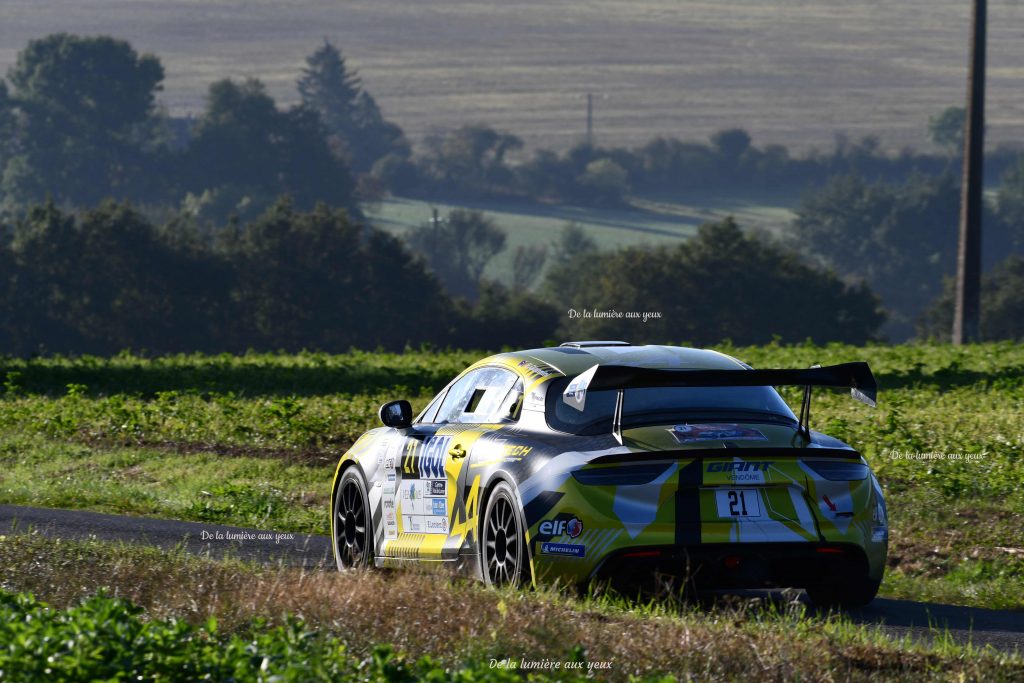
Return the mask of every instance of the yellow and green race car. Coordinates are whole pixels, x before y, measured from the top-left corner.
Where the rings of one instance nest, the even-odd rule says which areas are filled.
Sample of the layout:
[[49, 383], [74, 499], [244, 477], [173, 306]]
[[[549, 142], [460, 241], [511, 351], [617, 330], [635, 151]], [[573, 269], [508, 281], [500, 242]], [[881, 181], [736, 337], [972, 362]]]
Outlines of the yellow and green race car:
[[[731, 357], [711, 350], [589, 341], [490, 356], [465, 369], [414, 419], [408, 401], [393, 401], [380, 408], [382, 427], [366, 432], [339, 461], [333, 484], [331, 526], [335, 558], [339, 569], [431, 563], [475, 576], [492, 585], [558, 581], [577, 585], [600, 579], [629, 590], [670, 586], [720, 589], [780, 586], [805, 588], [816, 604], [854, 606], [872, 601], [881, 580], [887, 552], [887, 515], [882, 490], [863, 457], [845, 443], [808, 427], [812, 386], [846, 387], [861, 401], [874, 406], [877, 385], [866, 362], [805, 369], [757, 370]], [[805, 387], [798, 417], [773, 387], [787, 385]]]

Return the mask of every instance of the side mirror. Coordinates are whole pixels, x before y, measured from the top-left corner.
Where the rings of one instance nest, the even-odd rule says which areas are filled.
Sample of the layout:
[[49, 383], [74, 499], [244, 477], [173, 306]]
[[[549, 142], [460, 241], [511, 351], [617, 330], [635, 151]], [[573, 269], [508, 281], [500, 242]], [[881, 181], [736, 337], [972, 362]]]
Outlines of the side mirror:
[[379, 417], [384, 426], [400, 429], [408, 428], [412, 423], [413, 418], [411, 404], [405, 400], [399, 400], [386, 403], [379, 410]]

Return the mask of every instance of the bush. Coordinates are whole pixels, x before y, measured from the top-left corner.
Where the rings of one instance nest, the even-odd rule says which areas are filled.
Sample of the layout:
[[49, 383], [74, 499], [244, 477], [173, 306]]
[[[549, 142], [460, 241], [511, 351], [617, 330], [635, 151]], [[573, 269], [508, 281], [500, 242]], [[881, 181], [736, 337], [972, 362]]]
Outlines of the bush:
[[[776, 338], [791, 342], [807, 340], [861, 343], [873, 338], [884, 318], [875, 296], [864, 284], [847, 285], [833, 273], [808, 266], [797, 256], [764, 239], [745, 235], [732, 219], [702, 226], [695, 238], [672, 249], [630, 248], [608, 253], [586, 253], [549, 274], [546, 286], [550, 296], [561, 304], [563, 310], [589, 311], [594, 317], [566, 318], [560, 331], [564, 338], [623, 338], [633, 342], [687, 341], [703, 346], [726, 339], [743, 344], [758, 344]], [[646, 321], [628, 316], [643, 312], [658, 314]]]

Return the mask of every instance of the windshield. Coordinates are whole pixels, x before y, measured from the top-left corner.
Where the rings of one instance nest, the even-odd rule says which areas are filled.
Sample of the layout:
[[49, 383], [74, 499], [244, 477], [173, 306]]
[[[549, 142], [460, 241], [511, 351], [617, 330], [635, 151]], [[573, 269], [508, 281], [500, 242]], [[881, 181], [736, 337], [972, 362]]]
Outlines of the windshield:
[[[795, 424], [797, 419], [773, 387], [665, 387], [626, 389], [624, 398], [622, 427], [626, 428], [648, 424], [675, 422], [697, 419], [703, 422], [715, 421], [776, 422]], [[562, 396], [571, 378], [562, 378], [553, 382], [547, 393], [546, 404], [546, 416], [549, 428], [580, 435], [590, 435], [610, 432], [617, 392], [612, 390], [587, 392], [584, 411], [580, 411], [564, 402]]]

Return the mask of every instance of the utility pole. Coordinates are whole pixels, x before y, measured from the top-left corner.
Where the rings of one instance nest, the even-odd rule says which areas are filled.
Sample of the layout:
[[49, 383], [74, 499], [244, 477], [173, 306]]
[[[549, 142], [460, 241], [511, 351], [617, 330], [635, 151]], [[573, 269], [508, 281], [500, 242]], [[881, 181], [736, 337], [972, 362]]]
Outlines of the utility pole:
[[981, 267], [981, 248], [983, 200], [984, 125], [986, 48], [987, 0], [973, 0], [971, 51], [968, 79], [968, 88], [964, 143], [963, 173], [954, 318], [952, 334], [953, 344], [960, 345], [979, 340]]

